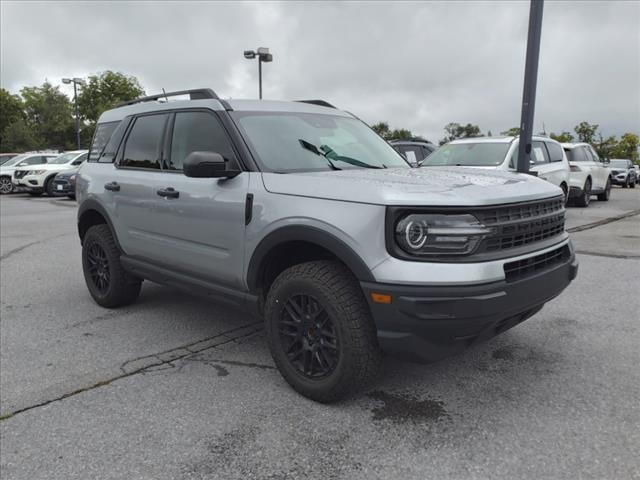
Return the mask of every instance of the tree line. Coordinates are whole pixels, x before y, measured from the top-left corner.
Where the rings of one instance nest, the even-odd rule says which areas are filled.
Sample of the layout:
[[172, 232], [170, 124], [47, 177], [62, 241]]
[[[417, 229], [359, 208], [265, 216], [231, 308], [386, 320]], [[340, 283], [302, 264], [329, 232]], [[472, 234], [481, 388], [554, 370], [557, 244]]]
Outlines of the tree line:
[[[18, 94], [13, 94], [4, 88], [0, 88], [0, 152], [19, 152], [44, 149], [68, 150], [76, 148], [75, 115], [73, 100], [60, 90], [59, 86], [52, 85], [48, 80], [40, 86], [30, 86], [22, 88]], [[87, 78], [85, 85], [80, 86], [77, 98], [80, 122], [82, 147], [87, 148], [92, 138], [97, 120], [102, 113], [122, 102], [134, 99], [146, 93], [136, 78], [119, 72], [106, 71]]]
[[[567, 130], [559, 133], [550, 133], [542, 132], [538, 135], [547, 136], [561, 143], [582, 142], [591, 144], [601, 158], [626, 158], [640, 164], [639, 152], [640, 138], [638, 134], [629, 132], [622, 135], [619, 139], [615, 136], [604, 137], [599, 130], [599, 125], [583, 121], [574, 127], [575, 135]], [[445, 136], [437, 142], [442, 145], [456, 139], [492, 136], [492, 132], [482, 133], [478, 125], [451, 122], [444, 126]], [[379, 122], [371, 126], [375, 131], [386, 140], [425, 140], [422, 136], [414, 134], [410, 130], [403, 128], [391, 128], [387, 122]], [[508, 136], [517, 136], [521, 133], [519, 127], [514, 127], [499, 133]]]

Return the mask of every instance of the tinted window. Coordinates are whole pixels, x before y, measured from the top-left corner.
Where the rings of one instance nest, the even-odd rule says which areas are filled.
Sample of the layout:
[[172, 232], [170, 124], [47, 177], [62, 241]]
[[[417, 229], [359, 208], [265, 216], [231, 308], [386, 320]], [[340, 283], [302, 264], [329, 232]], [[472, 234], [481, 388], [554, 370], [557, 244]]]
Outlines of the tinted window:
[[218, 153], [231, 163], [227, 168], [236, 168], [234, 155], [229, 138], [217, 118], [212, 114], [205, 112], [178, 112], [175, 116], [171, 146], [171, 154], [168, 168], [172, 170], [181, 170], [184, 160], [193, 151], [208, 151]]
[[409, 162], [413, 165], [415, 165], [424, 158], [421, 148], [418, 146], [397, 146], [398, 149]]
[[114, 130], [120, 122], [111, 122], [107, 123], [102, 123], [97, 125], [88, 157], [90, 161], [97, 161]]
[[160, 169], [161, 147], [161, 142], [166, 121], [169, 115], [163, 114], [158, 115], [150, 115], [137, 118], [126, 141], [123, 157], [121, 163], [122, 166], [139, 168]]
[[546, 149], [543, 142], [533, 141], [532, 143], [531, 160], [536, 164], [543, 164], [549, 162], [549, 157]]
[[611, 160], [610, 166], [615, 168], [622, 169], [626, 169], [630, 167], [630, 162], [627, 160], [615, 159], [617, 160]]
[[34, 157], [30, 157], [23, 162], [26, 165], [33, 165], [46, 163], [46, 158], [42, 156], [32, 156]]
[[546, 142], [546, 144], [549, 154], [550, 160], [551, 162], [562, 161], [563, 159], [563, 150], [561, 146], [555, 143], [550, 142]]
[[587, 149], [593, 160], [593, 161], [598, 162], [600, 162], [600, 160], [597, 154], [593, 148], [592, 147], [588, 147], [588, 149]]
[[126, 118], [118, 124], [111, 135], [98, 160], [101, 163], [113, 163], [115, 159], [117, 152], [119, 146], [131, 120], [130, 118]]
[[578, 147], [568, 151], [570, 154], [569, 159], [570, 157], [570, 161], [577, 162], [584, 162], [592, 160], [586, 155], [586, 153], [583, 147]]
[[430, 155], [435, 149], [435, 147], [422, 146], [423, 154], [423, 159]]
[[72, 165], [79, 165], [87, 159], [88, 155], [87, 153], [83, 154], [74, 161], [73, 160]]

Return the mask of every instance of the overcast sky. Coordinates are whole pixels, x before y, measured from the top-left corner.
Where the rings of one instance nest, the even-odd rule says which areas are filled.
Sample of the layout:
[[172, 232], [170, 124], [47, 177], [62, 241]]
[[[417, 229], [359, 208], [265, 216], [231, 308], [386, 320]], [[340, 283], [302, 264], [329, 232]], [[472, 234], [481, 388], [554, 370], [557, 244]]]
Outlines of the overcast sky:
[[[443, 136], [443, 127], [447, 122], [473, 123], [496, 134], [519, 123], [529, 3], [509, 1], [312, 3], [132, 2], [2, 2], [0, 8], [1, 85], [16, 94], [23, 85], [39, 85], [46, 79], [57, 85], [63, 76], [85, 76], [109, 69], [137, 76], [147, 93], [210, 86], [222, 97], [257, 98], [257, 63], [243, 59], [242, 50], [265, 46], [271, 49], [275, 62], [264, 65], [264, 97], [272, 99], [322, 98], [372, 123], [385, 119], [393, 127], [404, 127], [435, 141]], [[640, 2], [586, 1], [549, 2], [545, 2], [540, 59], [535, 131], [541, 131], [543, 121], [547, 131], [571, 130], [581, 120], [599, 124], [604, 135], [640, 130]]]

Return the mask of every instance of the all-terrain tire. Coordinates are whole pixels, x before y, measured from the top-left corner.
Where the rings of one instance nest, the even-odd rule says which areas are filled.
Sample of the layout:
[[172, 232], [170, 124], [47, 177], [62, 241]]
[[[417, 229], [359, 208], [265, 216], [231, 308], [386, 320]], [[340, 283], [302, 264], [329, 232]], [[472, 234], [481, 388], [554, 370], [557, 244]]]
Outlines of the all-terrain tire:
[[108, 226], [100, 223], [89, 228], [83, 240], [82, 253], [82, 265], [86, 284], [92, 297], [99, 305], [109, 308], [116, 308], [133, 303], [138, 297], [141, 287], [141, 280], [125, 272], [120, 261], [121, 253]]
[[[342, 399], [362, 389], [376, 377], [381, 361], [381, 355], [377, 339], [375, 326], [367, 303], [357, 280], [345, 266], [335, 261], [312, 261], [290, 267], [278, 276], [269, 290], [265, 304], [265, 326], [272, 356], [282, 376], [299, 393], [315, 401], [326, 403]], [[291, 300], [310, 297], [310, 302], [324, 309], [326, 321], [330, 322], [335, 339], [333, 369], [320, 378], [312, 378], [306, 371], [306, 364], [302, 370], [296, 366], [291, 353], [287, 355], [285, 345], [289, 338], [284, 336], [285, 325], [294, 323], [288, 315], [291, 310]], [[318, 358], [318, 365], [322, 371], [323, 363]], [[317, 327], [321, 333], [323, 327]]]

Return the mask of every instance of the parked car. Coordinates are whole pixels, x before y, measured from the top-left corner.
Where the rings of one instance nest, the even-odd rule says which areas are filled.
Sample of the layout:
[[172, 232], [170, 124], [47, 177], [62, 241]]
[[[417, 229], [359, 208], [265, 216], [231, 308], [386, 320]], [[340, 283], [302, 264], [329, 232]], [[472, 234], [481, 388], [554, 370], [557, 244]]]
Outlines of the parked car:
[[597, 195], [598, 200], [603, 201], [608, 201], [610, 196], [612, 181], [612, 176], [608, 160], [600, 159], [592, 146], [587, 143], [563, 143], [562, 145], [569, 161], [570, 169], [570, 187], [569, 198], [579, 206], [584, 207], [588, 207], [592, 195]]
[[[423, 166], [456, 166], [490, 168], [516, 172], [519, 138], [511, 137], [482, 137], [459, 139], [444, 145], [423, 162]], [[539, 178], [546, 180], [562, 189], [565, 199], [568, 198], [569, 188], [569, 164], [560, 144], [550, 138], [533, 136], [530, 171], [535, 172]]]
[[351, 113], [304, 102], [221, 100], [210, 88], [188, 92], [192, 100], [156, 101], [187, 92], [166, 93], [132, 101], [100, 115], [87, 161], [77, 175], [78, 222], [84, 277], [91, 296], [100, 305], [113, 309], [134, 302], [145, 279], [231, 303], [264, 317], [268, 342], [277, 368], [294, 389], [315, 401], [328, 402], [344, 397], [372, 379], [381, 360], [381, 350], [424, 361], [437, 360], [511, 328], [535, 314], [574, 280], [578, 268], [573, 246], [565, 230], [564, 196], [556, 186], [532, 176], [500, 171], [445, 167], [413, 168], [385, 141]]
[[4, 164], [4, 163], [13, 158], [19, 155], [18, 153], [0, 153], [0, 165]]
[[630, 187], [634, 189], [637, 182], [637, 174], [632, 161], [628, 159], [611, 159], [610, 163], [612, 174], [613, 184], [620, 185], [624, 188]]
[[28, 153], [16, 156], [0, 165], [0, 194], [7, 194], [13, 192], [15, 188], [12, 178], [16, 168], [25, 166], [40, 165], [44, 164], [48, 161], [57, 157], [57, 154], [47, 153]]
[[56, 196], [66, 196], [72, 199], [76, 198], [75, 188], [76, 178], [79, 168], [78, 166], [76, 168], [60, 172], [56, 174], [53, 180], [53, 194]]
[[411, 165], [415, 167], [420, 166], [426, 157], [427, 157], [437, 149], [437, 146], [428, 141], [420, 140], [393, 140], [389, 142], [395, 150], [402, 154]]
[[38, 196], [45, 192], [50, 196], [54, 196], [56, 187], [53, 182], [53, 180], [57, 173], [80, 165], [86, 160], [88, 151], [86, 150], [76, 150], [64, 153], [49, 161], [46, 165], [38, 166], [37, 168], [23, 167], [16, 168], [13, 175], [13, 181], [15, 185], [25, 188], [30, 195], [34, 196]]

